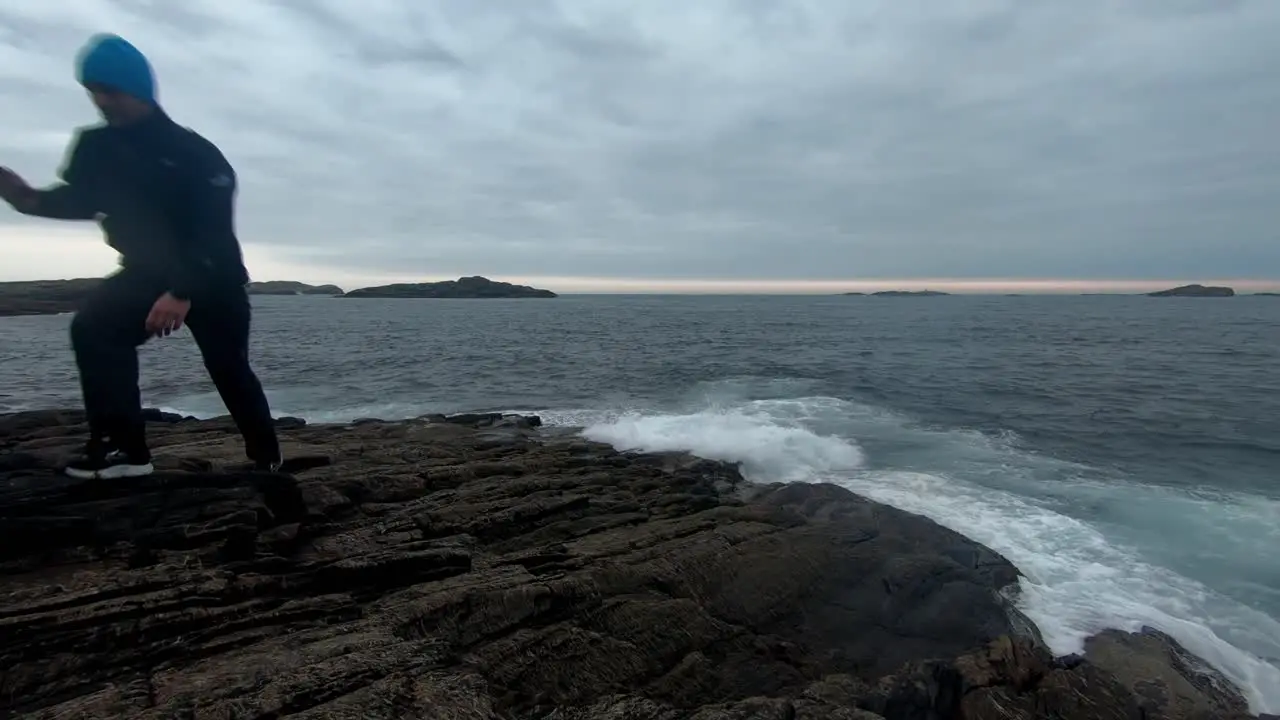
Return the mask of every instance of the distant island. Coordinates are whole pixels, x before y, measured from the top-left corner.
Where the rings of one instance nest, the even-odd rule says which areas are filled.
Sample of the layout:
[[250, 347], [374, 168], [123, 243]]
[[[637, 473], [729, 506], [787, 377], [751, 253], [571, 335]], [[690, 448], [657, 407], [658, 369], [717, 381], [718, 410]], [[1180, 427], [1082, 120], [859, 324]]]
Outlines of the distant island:
[[1236, 294], [1233, 288], [1221, 286], [1206, 286], [1199, 284], [1191, 284], [1146, 294], [1151, 297], [1232, 297]]
[[427, 283], [402, 283], [358, 289], [345, 293], [344, 298], [394, 298], [417, 299], [422, 298], [467, 299], [516, 298], [556, 298], [557, 294], [549, 290], [491, 280], [480, 276], [461, 277], [455, 281], [446, 281]]
[[344, 294], [343, 288], [329, 284], [316, 286], [294, 281], [263, 281], [249, 283], [247, 289], [250, 295], [306, 295], [339, 296]]
[[82, 299], [101, 282], [101, 278], [78, 278], [74, 279], [0, 282], [0, 316], [20, 316], [58, 314], [74, 311]]
[[[72, 279], [0, 282], [0, 316], [20, 316], [57, 314], [74, 312], [82, 300], [101, 282], [102, 278], [76, 278]], [[312, 286], [304, 283], [288, 281], [249, 282], [247, 289], [250, 295], [324, 295], [339, 296], [343, 294], [343, 289], [333, 285]]]
[[879, 291], [870, 293], [858, 292], [851, 292], [841, 293], [845, 296], [873, 296], [890, 297], [922, 297], [947, 296], [951, 293], [929, 290], [915, 291], [891, 290], [889, 291]]
[[[265, 281], [248, 283], [247, 288], [250, 295], [288, 296], [329, 296], [349, 298], [556, 298], [557, 294], [549, 290], [491, 280], [477, 275], [452, 281], [413, 284], [406, 283], [364, 288], [346, 292], [336, 285], [314, 285], [293, 281]], [[72, 279], [0, 282], [0, 317], [57, 314], [74, 312], [82, 300], [101, 282], [102, 278], [77, 278]]]

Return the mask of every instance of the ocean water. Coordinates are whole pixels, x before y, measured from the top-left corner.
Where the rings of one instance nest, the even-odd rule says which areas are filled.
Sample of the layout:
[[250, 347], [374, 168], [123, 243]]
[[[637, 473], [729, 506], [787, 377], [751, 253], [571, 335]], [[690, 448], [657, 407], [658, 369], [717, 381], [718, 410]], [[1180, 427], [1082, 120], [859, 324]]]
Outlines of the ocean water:
[[[256, 298], [255, 361], [277, 412], [325, 422], [470, 410], [531, 411], [623, 449], [688, 449], [706, 457], [741, 462], [748, 477], [761, 480], [828, 481], [935, 520], [1002, 552], [1026, 573], [1021, 602], [1057, 653], [1078, 652], [1085, 637], [1104, 628], [1136, 629], [1145, 624], [1164, 629], [1248, 690], [1255, 711], [1280, 712], [1280, 322], [1280, 298], [1211, 300], [1128, 297], [943, 297], [937, 298], [568, 296], [548, 301], [355, 300], [282, 297]], [[78, 386], [67, 343], [68, 316], [0, 318], [0, 411], [78, 404]], [[143, 389], [146, 403], [206, 417], [224, 412], [186, 332], [143, 348]]]

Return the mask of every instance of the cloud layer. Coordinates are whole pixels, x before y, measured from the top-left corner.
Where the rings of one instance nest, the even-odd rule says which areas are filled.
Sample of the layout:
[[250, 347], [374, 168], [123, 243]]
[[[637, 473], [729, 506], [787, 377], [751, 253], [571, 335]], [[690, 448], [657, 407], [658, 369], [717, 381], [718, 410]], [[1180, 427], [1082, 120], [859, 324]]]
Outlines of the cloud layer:
[[[95, 119], [70, 67], [76, 49], [93, 31], [117, 31], [152, 58], [166, 109], [222, 146], [241, 174], [240, 229], [246, 246], [269, 250], [273, 258], [352, 274], [804, 279], [895, 277], [1280, 277], [1276, 211], [1280, 189], [1280, 4], [1271, 0], [1080, 0], [1071, 3], [794, 0], [704, 0], [698, 3], [543, 0], [360, 0], [65, 0], [47, 3], [0, 0], [0, 90], [8, 101], [0, 122], [0, 160], [38, 183], [51, 180], [72, 128]], [[17, 243], [41, 230], [32, 220], [0, 213], [0, 243]]]

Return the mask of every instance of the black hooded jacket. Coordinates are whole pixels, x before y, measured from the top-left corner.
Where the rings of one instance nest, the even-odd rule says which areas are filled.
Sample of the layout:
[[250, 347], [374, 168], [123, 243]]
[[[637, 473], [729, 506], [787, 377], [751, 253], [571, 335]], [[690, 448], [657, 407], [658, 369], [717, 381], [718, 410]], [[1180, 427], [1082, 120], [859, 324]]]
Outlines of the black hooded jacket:
[[96, 125], [80, 129], [70, 145], [66, 161], [59, 175], [63, 183], [38, 192], [38, 201], [26, 211], [30, 215], [69, 220], [99, 220], [108, 244], [121, 254], [121, 265], [166, 287], [174, 296], [185, 299], [241, 288], [249, 281], [234, 224], [234, 207], [237, 184], [235, 172], [218, 147], [194, 131], [179, 125], [158, 109], [144, 121], [128, 126]]

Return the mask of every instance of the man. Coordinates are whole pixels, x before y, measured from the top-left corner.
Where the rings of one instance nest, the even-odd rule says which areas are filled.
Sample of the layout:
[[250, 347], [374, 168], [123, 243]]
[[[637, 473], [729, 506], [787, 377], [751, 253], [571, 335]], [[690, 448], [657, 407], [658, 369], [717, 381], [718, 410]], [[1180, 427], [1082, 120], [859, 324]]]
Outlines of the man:
[[65, 220], [98, 220], [110, 245], [120, 253], [121, 269], [104, 280], [71, 321], [71, 334], [90, 432], [84, 455], [70, 462], [64, 472], [76, 478], [119, 478], [150, 474], [153, 470], [141, 406], [137, 349], [152, 336], [165, 336], [186, 324], [192, 333], [211, 378], [245, 440], [247, 455], [259, 469], [277, 471], [282, 456], [264, 390], [247, 360], [251, 309], [246, 287], [248, 277], [234, 228], [235, 172], [215, 144], [172, 121], [157, 103], [152, 68], [141, 52], [118, 35], [95, 35], [77, 56], [77, 74], [106, 123], [81, 129], [71, 143], [58, 185], [35, 190], [11, 170], [0, 167], [0, 195], [18, 211], [28, 215]]

